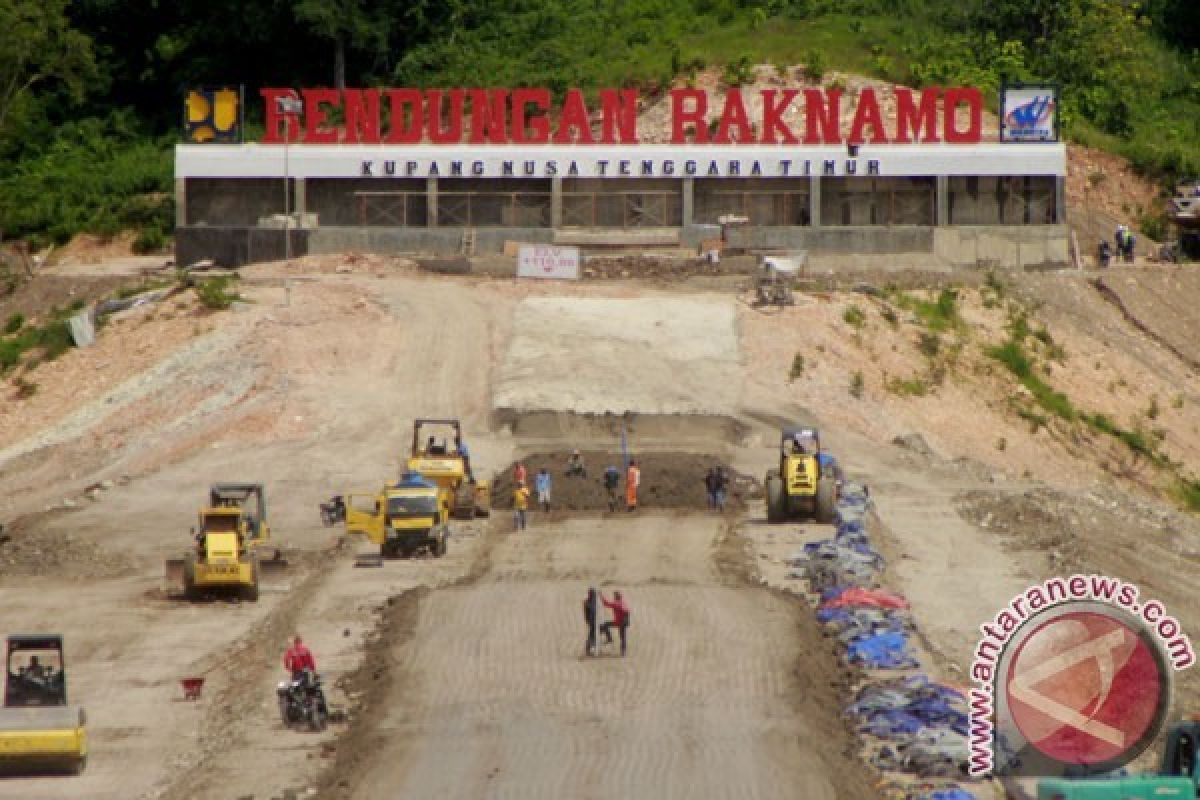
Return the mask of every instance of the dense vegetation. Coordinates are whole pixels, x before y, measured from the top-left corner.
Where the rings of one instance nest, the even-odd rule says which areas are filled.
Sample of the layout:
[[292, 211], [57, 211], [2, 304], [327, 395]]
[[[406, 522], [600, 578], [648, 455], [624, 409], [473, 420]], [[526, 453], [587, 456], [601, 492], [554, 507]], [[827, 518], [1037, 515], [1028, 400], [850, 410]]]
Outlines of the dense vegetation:
[[171, 225], [171, 147], [180, 116], [181, 86], [234, 81], [254, 90], [263, 85], [546, 85], [554, 88], [635, 85], [652, 91], [674, 77], [710, 65], [806, 63], [812, 73], [834, 68], [864, 72], [907, 84], [973, 84], [992, 92], [1005, 80], [1051, 80], [1063, 85], [1063, 121], [1069, 137], [1125, 154], [1142, 171], [1165, 182], [1200, 173], [1200, 6], [1196, 0], [1149, 0], [1143, 6], [1120, 0], [383, 0], [158, 0], [137, 3], [103, 0], [0, 0], [0, 221], [0, 234], [61, 242], [76, 232], [138, 228], [147, 247], [159, 241]]

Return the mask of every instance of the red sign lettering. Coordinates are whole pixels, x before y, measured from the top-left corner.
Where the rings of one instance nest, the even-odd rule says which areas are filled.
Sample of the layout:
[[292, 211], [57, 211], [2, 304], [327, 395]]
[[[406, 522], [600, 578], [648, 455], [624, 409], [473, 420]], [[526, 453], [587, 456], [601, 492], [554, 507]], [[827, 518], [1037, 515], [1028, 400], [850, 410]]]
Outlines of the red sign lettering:
[[[263, 88], [260, 93], [265, 103], [265, 143], [346, 144], [445, 144], [510, 145], [575, 144], [638, 145], [638, 96], [635, 89], [601, 89], [591, 105], [580, 89], [569, 89], [559, 104], [546, 88], [358, 89], [311, 89]], [[983, 102], [980, 90], [968, 87], [916, 90], [896, 87], [896, 122], [885, 123], [877, 90], [869, 87], [852, 96], [839, 89], [761, 89], [761, 112], [751, 113], [756, 106], [738, 89], [730, 89], [722, 99], [711, 99], [703, 89], [680, 88], [669, 91], [671, 144], [837, 145], [934, 143], [969, 144], [981, 142]], [[843, 99], [851, 113], [848, 127], [843, 127]], [[345, 121], [338, 126], [330, 122], [337, 117]]]

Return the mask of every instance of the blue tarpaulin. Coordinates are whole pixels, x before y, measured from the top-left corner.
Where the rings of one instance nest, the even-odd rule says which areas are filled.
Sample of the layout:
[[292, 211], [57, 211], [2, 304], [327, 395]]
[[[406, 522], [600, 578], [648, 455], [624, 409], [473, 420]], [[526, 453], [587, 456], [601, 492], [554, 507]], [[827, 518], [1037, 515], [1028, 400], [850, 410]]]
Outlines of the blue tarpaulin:
[[868, 637], [851, 644], [847, 652], [848, 659], [853, 663], [862, 664], [871, 668], [886, 669], [896, 669], [920, 666], [909, 651], [907, 637], [902, 633], [886, 633]]

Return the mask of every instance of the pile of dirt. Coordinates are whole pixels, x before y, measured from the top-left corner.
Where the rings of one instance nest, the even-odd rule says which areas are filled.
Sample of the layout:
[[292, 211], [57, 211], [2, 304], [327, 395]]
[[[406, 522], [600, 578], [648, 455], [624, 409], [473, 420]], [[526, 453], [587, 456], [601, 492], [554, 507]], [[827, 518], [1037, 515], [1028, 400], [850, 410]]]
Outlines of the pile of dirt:
[[730, 267], [721, 263], [713, 263], [701, 258], [687, 258], [640, 254], [630, 255], [589, 257], [583, 267], [583, 277], [593, 279], [646, 279], [673, 280], [695, 276], [718, 276], [730, 274]]
[[[681, 509], [702, 510], [708, 507], [704, 479], [709, 468], [721, 466], [730, 477], [726, 509], [743, 509], [748, 499], [761, 496], [761, 486], [755, 478], [734, 471], [721, 457], [688, 453], [650, 453], [635, 455], [641, 470], [640, 509]], [[623, 472], [618, 492], [623, 504], [624, 492], [623, 458], [621, 454], [601, 451], [581, 451], [587, 472], [585, 477], [568, 477], [565, 473], [570, 451], [534, 454], [520, 460], [527, 470], [527, 483], [532, 491], [536, 474], [544, 467], [551, 476], [551, 510], [584, 511], [602, 511], [608, 509], [607, 493], [603, 485], [603, 472], [610, 465]], [[515, 462], [497, 476], [492, 487], [494, 508], [512, 509]]]
[[86, 579], [114, 577], [127, 572], [128, 564], [126, 560], [92, 543], [65, 531], [50, 528], [46, 523], [55, 511], [42, 514], [28, 515], [0, 527], [0, 576], [18, 576], [23, 577], [52, 575], [58, 578], [71, 577]]

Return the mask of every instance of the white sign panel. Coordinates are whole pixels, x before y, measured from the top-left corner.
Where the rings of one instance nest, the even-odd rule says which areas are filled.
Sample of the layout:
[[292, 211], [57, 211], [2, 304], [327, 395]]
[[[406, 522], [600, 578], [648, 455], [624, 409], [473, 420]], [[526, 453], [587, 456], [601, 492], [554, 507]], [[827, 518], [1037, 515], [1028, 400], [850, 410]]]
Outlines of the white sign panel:
[[388, 179], [465, 178], [679, 178], [694, 177], [791, 178], [844, 176], [1027, 175], [1066, 175], [1066, 144], [1052, 141], [1016, 148], [997, 142], [975, 145], [861, 145], [854, 156], [843, 146], [673, 146], [657, 145], [601, 147], [561, 146], [389, 146], [333, 145], [292, 146], [252, 144], [238, 145], [176, 145], [176, 177], [378, 178], [383, 186]]
[[542, 278], [578, 280], [580, 272], [580, 258], [579, 249], [574, 247], [560, 247], [545, 245], [521, 245], [518, 250], [517, 267], [517, 276], [527, 278]]
[[1051, 87], [1004, 87], [1001, 99], [1001, 142], [1054, 142], [1058, 141], [1057, 118], [1057, 90]]

